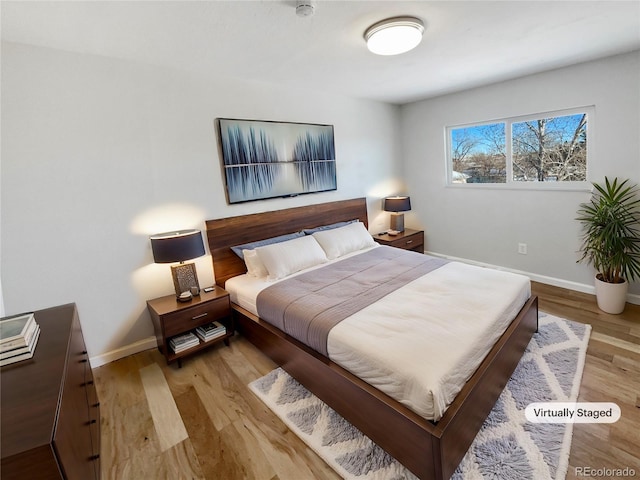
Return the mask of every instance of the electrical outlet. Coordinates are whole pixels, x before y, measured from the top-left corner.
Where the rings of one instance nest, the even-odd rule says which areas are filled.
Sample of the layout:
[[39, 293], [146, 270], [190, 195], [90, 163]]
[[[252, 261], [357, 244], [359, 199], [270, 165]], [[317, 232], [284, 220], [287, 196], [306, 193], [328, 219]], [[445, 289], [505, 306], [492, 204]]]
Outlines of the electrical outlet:
[[524, 255], [528, 254], [527, 253], [527, 244], [525, 243], [519, 243], [518, 246], [518, 253]]

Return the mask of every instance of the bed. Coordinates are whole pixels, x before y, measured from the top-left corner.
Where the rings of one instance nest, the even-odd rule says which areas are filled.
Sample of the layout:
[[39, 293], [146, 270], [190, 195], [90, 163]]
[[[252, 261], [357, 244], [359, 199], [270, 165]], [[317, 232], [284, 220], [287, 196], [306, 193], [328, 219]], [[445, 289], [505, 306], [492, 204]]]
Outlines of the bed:
[[[513, 319], [508, 319], [504, 330], [481, 362], [445, 409], [432, 416], [417, 413], [421, 410], [366, 382], [336, 362], [271, 324], [257, 316], [256, 310], [238, 300], [233, 306], [240, 333], [311, 391], [374, 441], [420, 478], [429, 479], [445, 479], [450, 477], [469, 447], [516, 366], [537, 326], [537, 298], [531, 297], [523, 299], [524, 304]], [[207, 221], [206, 230], [217, 284], [224, 287], [229, 279], [241, 278], [247, 271], [244, 261], [230, 249], [234, 246], [338, 222], [357, 220], [366, 226], [368, 221], [366, 199], [362, 198]]]

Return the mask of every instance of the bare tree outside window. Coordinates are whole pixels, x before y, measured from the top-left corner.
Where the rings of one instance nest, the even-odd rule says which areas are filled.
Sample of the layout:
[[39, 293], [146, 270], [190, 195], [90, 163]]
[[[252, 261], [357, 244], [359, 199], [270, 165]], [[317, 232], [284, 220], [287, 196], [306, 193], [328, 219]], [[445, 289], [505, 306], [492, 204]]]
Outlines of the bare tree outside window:
[[452, 142], [452, 160], [454, 181], [464, 179], [466, 183], [506, 183], [505, 127], [504, 123], [474, 126], [451, 130]]
[[513, 181], [586, 181], [587, 137], [587, 114], [578, 114], [516, 123], [512, 124], [512, 133]]
[[[447, 128], [450, 143], [449, 162], [451, 183], [480, 183], [497, 184], [512, 183], [587, 182], [587, 112], [569, 113], [556, 116], [547, 115], [532, 119], [512, 118], [499, 122]], [[506, 137], [511, 136], [509, 145]]]

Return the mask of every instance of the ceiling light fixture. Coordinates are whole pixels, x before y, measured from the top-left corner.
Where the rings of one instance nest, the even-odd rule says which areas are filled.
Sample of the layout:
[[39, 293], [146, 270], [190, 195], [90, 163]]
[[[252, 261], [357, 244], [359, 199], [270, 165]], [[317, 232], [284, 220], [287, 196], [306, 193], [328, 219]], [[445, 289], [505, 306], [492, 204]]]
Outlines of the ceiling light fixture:
[[383, 20], [369, 27], [364, 34], [368, 49], [373, 53], [380, 55], [395, 55], [404, 53], [416, 47], [421, 41], [424, 30], [424, 25], [422, 21], [415, 17], [403, 16], [405, 17], [396, 17]]

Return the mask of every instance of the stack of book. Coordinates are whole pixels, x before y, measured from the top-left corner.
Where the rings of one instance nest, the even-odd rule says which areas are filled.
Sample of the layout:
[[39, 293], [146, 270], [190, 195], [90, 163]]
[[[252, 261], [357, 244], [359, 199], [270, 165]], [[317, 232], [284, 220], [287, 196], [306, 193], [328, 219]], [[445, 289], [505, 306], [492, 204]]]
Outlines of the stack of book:
[[40, 332], [40, 328], [36, 321], [33, 313], [28, 313], [4, 318], [0, 320], [0, 366], [8, 365], [20, 361], [32, 358], [33, 356]]
[[218, 322], [214, 322], [197, 327], [196, 332], [197, 336], [204, 342], [207, 342], [214, 339], [226, 334], [226, 327]]
[[171, 338], [169, 342], [171, 348], [176, 354], [188, 349], [199, 344], [198, 338], [192, 332], [188, 332]]

